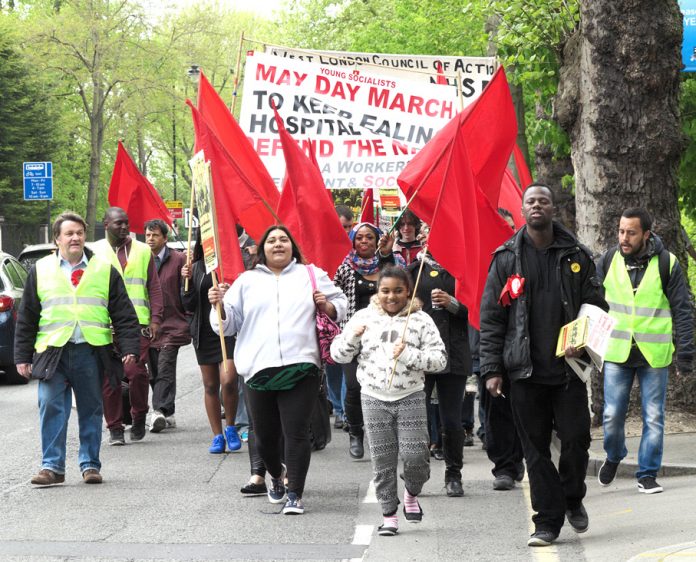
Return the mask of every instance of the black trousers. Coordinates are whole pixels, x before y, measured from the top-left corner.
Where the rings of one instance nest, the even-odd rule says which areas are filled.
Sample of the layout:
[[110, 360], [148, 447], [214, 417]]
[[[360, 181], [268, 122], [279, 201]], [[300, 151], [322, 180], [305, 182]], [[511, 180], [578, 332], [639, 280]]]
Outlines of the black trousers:
[[293, 389], [280, 391], [260, 391], [247, 387], [248, 403], [253, 424], [258, 452], [267, 470], [273, 478], [281, 475], [283, 458], [287, 467], [288, 490], [302, 497], [311, 456], [311, 444], [309, 434], [309, 426], [313, 410], [316, 404], [319, 387], [319, 375], [308, 375], [297, 383]]
[[344, 414], [345, 420], [349, 427], [349, 434], [363, 436], [363, 415], [361, 401], [361, 386], [357, 378], [357, 361], [354, 361], [343, 365], [343, 369], [346, 387], [346, 393], [344, 401]]
[[440, 419], [441, 430], [446, 431], [452, 431], [462, 429], [462, 417], [463, 399], [465, 391], [466, 377], [464, 376], [448, 373], [446, 374], [427, 374], [425, 377], [424, 389], [426, 396], [426, 406], [429, 409], [435, 406], [430, 404], [430, 399], [435, 385], [437, 385], [437, 395]]
[[485, 383], [479, 398], [485, 413], [485, 439], [487, 456], [494, 466], [491, 472], [495, 476], [507, 475], [515, 479], [524, 472], [522, 445], [516, 429], [511, 406], [510, 381], [505, 376], [503, 384], [503, 396], [493, 397], [485, 388]]
[[[568, 384], [556, 385], [546, 385], [525, 381], [516, 381], [511, 384], [510, 399], [526, 462], [530, 483], [532, 508], [537, 513], [532, 517], [537, 530], [547, 530], [558, 533], [563, 525], [566, 509], [574, 509], [579, 506], [586, 493], [585, 479], [589, 456], [588, 451], [590, 444], [590, 418], [586, 385], [574, 376]], [[551, 459], [550, 444], [554, 428], [561, 442], [561, 449], [558, 470]]]
[[248, 429], [248, 447], [250, 466], [250, 473], [265, 478], [266, 472], [266, 467], [258, 451], [258, 448], [256, 442], [256, 436], [254, 428], [253, 419], [250, 413], [251, 409], [248, 396], [249, 387], [243, 381], [244, 387], [243, 397], [247, 409], [249, 422]]
[[176, 369], [179, 346], [165, 346], [158, 349], [150, 347], [149, 351], [150, 383], [152, 390], [152, 404], [153, 410], [159, 410], [166, 416], [172, 416], [175, 412], [176, 382]]

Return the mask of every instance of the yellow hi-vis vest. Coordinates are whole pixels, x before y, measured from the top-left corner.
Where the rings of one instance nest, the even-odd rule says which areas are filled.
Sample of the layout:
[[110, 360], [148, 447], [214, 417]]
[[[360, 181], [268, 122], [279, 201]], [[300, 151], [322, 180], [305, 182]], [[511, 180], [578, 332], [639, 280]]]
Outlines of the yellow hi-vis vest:
[[[670, 304], [664, 292], [659, 271], [659, 257], [656, 255], [651, 258], [643, 277], [635, 293], [622, 255], [617, 250], [604, 280], [605, 298], [610, 307], [609, 313], [617, 322], [610, 338], [605, 360], [616, 363], [623, 363], [628, 359], [633, 339], [652, 368], [660, 368], [670, 365], [674, 349], [672, 331], [672, 318]], [[669, 271], [672, 271], [676, 258], [670, 253]]]
[[113, 266], [121, 273], [126, 287], [127, 293], [135, 309], [140, 325], [146, 325], [150, 324], [150, 307], [147, 288], [148, 268], [151, 257], [151, 250], [149, 246], [134, 239], [131, 243], [131, 249], [127, 261], [125, 269], [121, 267], [117, 256], [107, 239], [102, 239], [95, 243], [92, 247], [97, 254], [110, 261]]
[[108, 309], [111, 264], [96, 257], [90, 259], [78, 286], [74, 287], [60, 268], [59, 258], [53, 254], [36, 261], [37, 293], [41, 303], [41, 311], [35, 349], [39, 353], [45, 351], [48, 346], [61, 347], [67, 343], [78, 325], [86, 341], [93, 346], [103, 346], [112, 343], [112, 334]]

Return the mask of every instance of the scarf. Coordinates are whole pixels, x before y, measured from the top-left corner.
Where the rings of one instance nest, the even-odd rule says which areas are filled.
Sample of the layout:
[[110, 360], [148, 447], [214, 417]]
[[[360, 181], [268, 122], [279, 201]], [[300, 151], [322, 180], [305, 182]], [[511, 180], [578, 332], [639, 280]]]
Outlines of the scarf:
[[379, 256], [376, 254], [370, 258], [364, 258], [360, 257], [355, 249], [351, 249], [343, 262], [346, 263], [354, 270], [363, 276], [375, 273], [379, 267]]

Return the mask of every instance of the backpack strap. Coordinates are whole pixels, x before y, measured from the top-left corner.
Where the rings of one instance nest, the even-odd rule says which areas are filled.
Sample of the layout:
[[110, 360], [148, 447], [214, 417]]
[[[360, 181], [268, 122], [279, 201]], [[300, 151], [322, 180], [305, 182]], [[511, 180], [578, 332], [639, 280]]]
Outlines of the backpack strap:
[[660, 278], [661, 278], [662, 290], [665, 296], [667, 296], [667, 289], [671, 273], [671, 256], [670, 252], [663, 248], [660, 252], [658, 256], [658, 263]]

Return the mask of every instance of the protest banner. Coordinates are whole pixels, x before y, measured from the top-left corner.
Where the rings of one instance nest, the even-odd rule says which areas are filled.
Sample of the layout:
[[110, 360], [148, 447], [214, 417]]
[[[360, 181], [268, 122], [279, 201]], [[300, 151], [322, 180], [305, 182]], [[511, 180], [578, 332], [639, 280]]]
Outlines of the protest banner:
[[203, 250], [206, 273], [211, 274], [218, 266], [218, 248], [217, 231], [214, 210], [214, 198], [209, 170], [210, 164], [206, 162], [203, 151], [199, 151], [189, 162], [192, 172], [192, 187], [195, 198], [198, 214], [201, 242]]
[[346, 68], [360, 68], [366, 71], [388, 76], [405, 77], [411, 80], [437, 83], [437, 70], [440, 65], [449, 85], [456, 87], [457, 76], [461, 74], [462, 94], [467, 104], [478, 96], [493, 75], [496, 68], [496, 57], [474, 57], [394, 54], [308, 50], [294, 49], [278, 46], [268, 45], [265, 52], [279, 57], [295, 59], [322, 65]]
[[[211, 275], [214, 288], [218, 286], [216, 270], [218, 268], [219, 244], [217, 236], [216, 215], [215, 202], [210, 169], [210, 163], [206, 162], [204, 152], [201, 150], [195, 154], [189, 162], [192, 172], [192, 188], [195, 198], [198, 214], [201, 243], [203, 250], [206, 273]], [[219, 335], [223, 358], [227, 356], [224, 334], [221, 329]], [[222, 327], [222, 311], [221, 304], [217, 303], [216, 309], [218, 325]], [[225, 373], [228, 369], [227, 362], [223, 361]]]
[[275, 103], [288, 131], [295, 136], [305, 151], [314, 151], [327, 188], [397, 188], [396, 178], [409, 160], [458, 112], [460, 104], [455, 88], [393, 76], [385, 76], [357, 68], [342, 69], [291, 58], [283, 58], [262, 53], [249, 53], [246, 60], [244, 91], [240, 123], [277, 185], [281, 184], [285, 166], [271, 103]]

